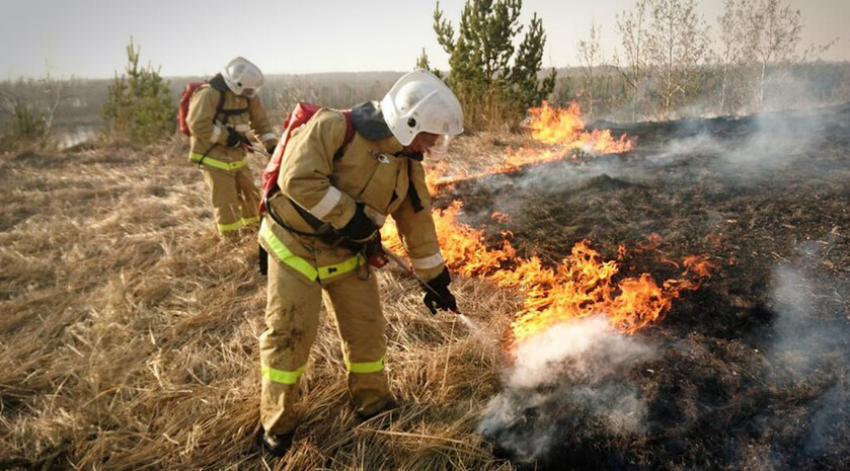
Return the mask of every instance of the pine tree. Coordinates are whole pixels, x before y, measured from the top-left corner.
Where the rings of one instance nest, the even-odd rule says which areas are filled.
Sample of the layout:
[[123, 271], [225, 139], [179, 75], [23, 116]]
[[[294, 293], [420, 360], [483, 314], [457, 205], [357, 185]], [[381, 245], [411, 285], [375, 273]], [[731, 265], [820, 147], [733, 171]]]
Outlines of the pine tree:
[[438, 1], [434, 14], [434, 28], [439, 43], [449, 55], [450, 74], [448, 80], [464, 107], [467, 128], [490, 127], [504, 123], [515, 124], [522, 119], [527, 108], [539, 105], [554, 89], [556, 72], [553, 68], [545, 79], [539, 81], [538, 74], [542, 68], [542, 56], [546, 38], [541, 19], [535, 14], [530, 22], [528, 30], [517, 49], [514, 45], [514, 40], [524, 29], [518, 22], [522, 4], [521, 0], [467, 0], [461, 15], [457, 37], [451, 23], [444, 19]]
[[3, 124], [2, 133], [0, 133], [0, 150], [18, 150], [30, 147], [36, 147], [43, 146], [47, 141], [49, 134], [47, 120], [44, 114], [37, 114], [31, 111], [29, 106], [22, 100], [18, 99], [12, 104], [10, 112], [11, 117]]
[[426, 70], [431, 71], [430, 66], [429, 59], [426, 52], [424, 47], [420, 56], [417, 60], [415, 66], [416, 69], [422, 69]]
[[102, 110], [102, 116], [110, 136], [121, 139], [129, 139], [132, 143], [147, 144], [174, 134], [176, 108], [170, 95], [169, 83], [160, 76], [159, 69], [154, 69], [149, 63], [147, 67], [139, 67], [140, 47], [135, 46], [132, 39], [127, 47], [128, 63], [125, 69], [126, 75], [118, 76], [117, 71], [113, 84], [108, 87], [108, 94]]

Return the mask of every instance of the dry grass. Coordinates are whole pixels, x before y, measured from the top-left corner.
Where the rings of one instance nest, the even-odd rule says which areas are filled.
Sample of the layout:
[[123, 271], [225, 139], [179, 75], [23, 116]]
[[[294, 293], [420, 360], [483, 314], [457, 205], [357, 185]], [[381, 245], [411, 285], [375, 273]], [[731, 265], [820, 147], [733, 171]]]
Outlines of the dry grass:
[[[67, 154], [26, 154], [0, 156], [0, 373], [0, 469], [179, 469], [492, 470], [513, 469], [508, 463], [494, 459], [487, 444], [474, 432], [480, 412], [497, 387], [500, 364], [498, 341], [518, 300], [474, 280], [457, 283], [460, 305], [482, 331], [475, 331], [449, 315], [428, 316], [415, 282], [394, 271], [378, 273], [388, 328], [391, 388], [401, 404], [399, 411], [360, 423], [348, 402], [339, 345], [326, 315], [303, 383], [305, 420], [285, 461], [264, 456], [255, 444], [259, 396], [258, 337], [263, 328], [265, 281], [257, 272], [255, 233], [247, 233], [236, 243], [220, 242], [215, 234], [207, 194], [199, 171], [187, 162], [179, 141], [145, 149], [114, 145]], [[476, 137], [462, 140], [455, 153], [482, 148]], [[251, 162], [257, 177], [262, 163], [258, 158]]]

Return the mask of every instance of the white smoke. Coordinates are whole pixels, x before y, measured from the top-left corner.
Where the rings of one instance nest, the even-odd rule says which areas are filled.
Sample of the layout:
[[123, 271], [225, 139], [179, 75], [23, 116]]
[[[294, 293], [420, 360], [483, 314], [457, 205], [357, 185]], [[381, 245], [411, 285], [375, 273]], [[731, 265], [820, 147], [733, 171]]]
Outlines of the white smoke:
[[560, 442], [559, 437], [568, 436], [574, 441], [601, 435], [628, 435], [641, 432], [647, 410], [636, 387], [628, 380], [627, 373], [638, 364], [652, 360], [657, 356], [655, 349], [636, 338], [616, 332], [606, 318], [600, 316], [557, 325], [524, 342], [517, 350], [517, 360], [505, 374], [503, 391], [491, 400], [477, 431], [493, 439], [520, 461], [532, 461], [546, 455], [552, 446]]
[[747, 178], [767, 177], [766, 173], [782, 170], [808, 157], [810, 149], [816, 148], [824, 137], [831, 122], [827, 116], [811, 113], [799, 113], [784, 115], [759, 115], [740, 119], [724, 118], [712, 121], [696, 120], [678, 123], [679, 132], [687, 136], [673, 138], [658, 150], [646, 157], [649, 164], [673, 165], [696, 157], [710, 161], [712, 169], [723, 175], [739, 175], [744, 172]]
[[850, 333], [845, 325], [819, 319], [820, 309], [818, 304], [817, 289], [802, 270], [786, 266], [775, 268], [772, 280], [771, 293], [776, 319], [774, 324], [775, 336], [770, 357], [776, 367], [777, 380], [794, 381], [803, 379], [809, 376], [819, 368], [833, 370], [844, 362], [846, 355], [844, 344]]
[[808, 112], [796, 114], [756, 116], [738, 119], [725, 118], [712, 121], [698, 120], [686, 120], [670, 124], [674, 137], [661, 144], [641, 141], [638, 136], [635, 154], [641, 158], [625, 159], [618, 155], [602, 156], [580, 162], [569, 159], [544, 165], [525, 167], [521, 175], [496, 175], [481, 180], [476, 184], [492, 196], [492, 203], [487, 209], [509, 214], [522, 212], [526, 194], [538, 195], [550, 193], [561, 195], [574, 191], [582, 191], [582, 186], [604, 175], [624, 184], [647, 184], [655, 187], [661, 179], [670, 179], [680, 184], [683, 179], [695, 178], [721, 184], [739, 183], [753, 185], [762, 180], [774, 180], [777, 175], [784, 177], [788, 172], [798, 170], [802, 162], [811, 157], [810, 150], [817, 148], [829, 132], [829, 126], [836, 118]]
[[[815, 399], [806, 406], [810, 414], [807, 437], [802, 445], [802, 451], [806, 456], [815, 457], [830, 453], [846, 436], [845, 425], [850, 418], [850, 395], [848, 389], [848, 378], [850, 374], [847, 340], [850, 336], [850, 329], [843, 320], [836, 320], [823, 301], [823, 286], [839, 286], [834, 280], [822, 277], [814, 281], [817, 273], [792, 266], [781, 266], [774, 270], [771, 285], [771, 298], [776, 316], [774, 324], [775, 337], [768, 356], [773, 368], [769, 381], [788, 388], [806, 388], [808, 395], [816, 394]], [[818, 253], [807, 253], [798, 264], [803, 265], [805, 259], [817, 257]]]
[[506, 384], [512, 388], [533, 388], [552, 385], [561, 381], [565, 376], [574, 381], [591, 383], [626, 369], [637, 361], [652, 359], [654, 352], [649, 346], [640, 343], [633, 338], [616, 332], [605, 317], [598, 316], [583, 320], [557, 325], [537, 335], [529, 341], [523, 343], [517, 350], [517, 360], [507, 375]]

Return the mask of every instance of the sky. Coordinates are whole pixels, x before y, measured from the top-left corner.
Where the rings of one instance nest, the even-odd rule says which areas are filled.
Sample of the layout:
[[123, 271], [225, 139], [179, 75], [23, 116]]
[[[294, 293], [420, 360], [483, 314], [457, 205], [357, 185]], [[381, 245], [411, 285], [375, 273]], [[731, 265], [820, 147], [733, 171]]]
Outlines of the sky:
[[[86, 78], [107, 78], [122, 72], [127, 60], [125, 49], [131, 38], [141, 47], [141, 62], [159, 68], [163, 76], [207, 76], [218, 72], [231, 58], [241, 55], [256, 63], [266, 74], [300, 74], [320, 72], [410, 71], [424, 48], [433, 68], [447, 69], [448, 56], [438, 44], [432, 26], [436, 0], [243, 0], [0, 0], [0, 79], [23, 77]], [[610, 59], [619, 43], [615, 28], [616, 14], [632, 8], [636, 0], [523, 0], [521, 23], [526, 26], [535, 11], [542, 20], [547, 39], [543, 61], [544, 68], [577, 66], [577, 43], [588, 36], [593, 21], [601, 28], [601, 43], [604, 56]], [[804, 14], [803, 44], [823, 44], [841, 38], [823, 58], [827, 60], [850, 60], [850, 0], [785, 0]], [[714, 28], [722, 9], [722, 0], [696, 0], [707, 22]], [[440, 0], [444, 17], [457, 26], [465, 0]]]

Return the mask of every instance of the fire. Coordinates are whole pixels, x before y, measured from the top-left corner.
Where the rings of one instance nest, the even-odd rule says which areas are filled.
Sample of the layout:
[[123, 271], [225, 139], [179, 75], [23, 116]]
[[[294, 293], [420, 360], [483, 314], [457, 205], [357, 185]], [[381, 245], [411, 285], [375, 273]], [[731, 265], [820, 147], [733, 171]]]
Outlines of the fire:
[[462, 173], [446, 178], [448, 167], [442, 162], [438, 168], [430, 169], [427, 183], [432, 194], [457, 182], [495, 174], [516, 173], [526, 166], [562, 160], [575, 157], [575, 150], [581, 150], [586, 153], [595, 155], [620, 154], [630, 151], [633, 147], [633, 142], [624, 134], [618, 139], [614, 139], [609, 130], [599, 130], [587, 131], [578, 103], [573, 103], [566, 109], [552, 108], [545, 101], [542, 107], [529, 109], [530, 118], [526, 127], [530, 129], [532, 137], [536, 141], [553, 145], [552, 149], [542, 151], [525, 148], [507, 151], [501, 162], [477, 173]]
[[[618, 278], [621, 260], [625, 257], [626, 247], [619, 247], [617, 260], [604, 260], [587, 239], [574, 245], [571, 255], [554, 268], [546, 267], [538, 257], [521, 258], [506, 239], [494, 248], [487, 244], [483, 233], [457, 220], [461, 207], [460, 202], [455, 201], [447, 208], [433, 213], [442, 252], [447, 264], [452, 272], [463, 277], [476, 277], [489, 280], [504, 288], [514, 290], [524, 295], [523, 305], [511, 325], [513, 340], [519, 342], [560, 322], [604, 313], [622, 332], [632, 333], [663, 318], [683, 291], [698, 289], [703, 279], [709, 276], [713, 264], [702, 257], [694, 256], [685, 257], [681, 265], [685, 267], [678, 277], [666, 280], [660, 285], [648, 274]], [[395, 226], [387, 224], [382, 231], [388, 247], [395, 252], [402, 250]]]
[[[487, 278], [491, 277], [501, 269], [503, 263], [515, 258], [516, 252], [508, 241], [502, 241], [502, 249], [491, 248], [485, 243], [483, 233], [467, 225], [458, 222], [457, 217], [461, 207], [461, 202], [455, 201], [445, 210], [433, 212], [436, 231], [444, 259], [453, 273], [465, 277], [476, 277]], [[403, 253], [402, 245], [395, 226], [389, 219], [381, 231], [386, 247], [397, 253]]]
[[566, 110], [550, 107], [548, 103], [544, 102], [542, 107], [530, 109], [531, 118], [528, 126], [531, 130], [533, 138], [541, 142], [562, 145], [569, 149], [581, 149], [593, 154], [608, 154], [623, 153], [632, 149], [632, 143], [624, 133], [618, 140], [613, 138], [609, 130], [595, 130], [587, 132], [581, 114], [580, 106], [576, 103], [572, 103]]
[[[522, 307], [511, 324], [513, 342], [519, 343], [535, 334], [567, 320], [602, 314], [607, 316], [615, 327], [626, 333], [632, 333], [663, 318], [683, 291], [697, 289], [713, 267], [712, 263], [700, 256], [685, 257], [681, 262], [667, 261], [679, 272], [678, 276], [659, 283], [647, 273], [631, 275], [635, 270], [631, 266], [628, 277], [620, 271], [627, 254], [627, 247], [619, 246], [615, 260], [604, 260], [587, 239], [572, 247], [571, 254], [555, 267], [546, 266], [539, 257], [521, 258], [506, 238], [497, 243], [487, 243], [482, 232], [458, 221], [462, 203], [455, 201], [447, 209], [434, 211], [433, 216], [442, 253], [450, 270], [458, 276], [483, 278], [523, 295]], [[513, 173], [525, 165], [563, 159], [576, 149], [595, 154], [625, 152], [631, 150], [633, 143], [624, 135], [616, 141], [607, 130], [586, 131], [578, 105], [574, 104], [565, 110], [552, 108], [545, 102], [542, 107], [530, 109], [531, 119], [529, 125], [534, 139], [557, 147], [542, 152], [525, 149], [508, 152], [502, 162], [478, 174], [468, 174], [450, 179], [433, 177], [445, 173], [447, 164], [429, 170], [427, 184], [434, 195], [463, 178], [473, 178], [499, 173]], [[388, 249], [402, 254], [403, 248], [395, 226], [391, 222], [381, 229]], [[658, 234], [652, 234], [634, 250], [640, 252], [654, 250], [662, 240]], [[508, 221], [508, 215], [494, 212], [491, 218], [500, 223]]]

